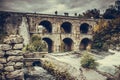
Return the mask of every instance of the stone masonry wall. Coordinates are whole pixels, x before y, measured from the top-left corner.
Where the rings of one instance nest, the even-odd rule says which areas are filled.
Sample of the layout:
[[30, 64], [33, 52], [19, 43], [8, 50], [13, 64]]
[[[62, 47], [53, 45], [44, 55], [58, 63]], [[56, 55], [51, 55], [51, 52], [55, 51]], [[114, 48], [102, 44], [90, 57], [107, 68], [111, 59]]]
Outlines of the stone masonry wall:
[[22, 50], [23, 46], [23, 38], [21, 36], [17, 35], [13, 35], [6, 37], [6, 39], [5, 39], [3, 44], [0, 44], [0, 80], [23, 80], [23, 54]]

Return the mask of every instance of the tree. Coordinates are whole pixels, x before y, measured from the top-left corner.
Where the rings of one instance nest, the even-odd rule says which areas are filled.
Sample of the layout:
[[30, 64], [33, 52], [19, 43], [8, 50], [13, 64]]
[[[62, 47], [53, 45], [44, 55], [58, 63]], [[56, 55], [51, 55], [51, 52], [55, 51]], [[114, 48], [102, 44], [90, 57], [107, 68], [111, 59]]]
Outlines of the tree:
[[114, 45], [115, 46], [119, 45], [120, 41], [120, 37], [119, 39], [120, 33], [120, 18], [115, 18], [117, 19], [114, 19], [108, 22], [106, 26], [107, 27], [102, 27], [102, 25], [100, 25], [101, 28], [95, 33], [93, 37], [93, 41], [92, 48], [97, 49], [108, 50], [110, 47], [110, 45]]
[[96, 9], [90, 9], [92, 10], [88, 10], [85, 12], [83, 14], [85, 18], [93, 18], [91, 17], [95, 18], [99, 18], [100, 16], [100, 10]]
[[103, 14], [103, 18], [108, 19], [115, 19], [117, 17], [118, 13], [118, 11], [113, 7], [108, 7], [110, 8], [106, 9], [105, 13]]
[[107, 8], [104, 14], [103, 13], [103, 18], [108, 19], [114, 19], [120, 17], [120, 1], [116, 1], [116, 4], [114, 5], [110, 5], [108, 9]]

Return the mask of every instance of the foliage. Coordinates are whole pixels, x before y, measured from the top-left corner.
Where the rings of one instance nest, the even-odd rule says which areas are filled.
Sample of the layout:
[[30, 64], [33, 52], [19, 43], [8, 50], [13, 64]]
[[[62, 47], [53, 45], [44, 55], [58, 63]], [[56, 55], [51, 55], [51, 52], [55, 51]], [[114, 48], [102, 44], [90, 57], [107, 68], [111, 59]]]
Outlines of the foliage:
[[28, 51], [32, 52], [35, 51], [39, 52], [43, 51], [46, 47], [46, 44], [43, 42], [42, 42], [41, 38], [37, 35], [33, 35], [31, 38], [31, 42], [28, 46], [27, 44], [23, 49], [24, 51]]
[[117, 10], [114, 8], [109, 8], [107, 9], [106, 9], [105, 13], [103, 15], [104, 18], [107, 19], [115, 19], [118, 15], [119, 14]]
[[74, 80], [76, 79], [72, 76], [71, 75], [66, 69], [63, 71], [59, 70], [57, 66], [58, 66], [58, 65], [51, 61], [45, 60], [42, 65], [42, 67], [48, 71], [48, 72], [56, 77], [56, 80]]
[[107, 9], [106, 10], [104, 14], [103, 13], [103, 18], [108, 19], [114, 19], [118, 17], [120, 17], [120, 12], [118, 8], [117, 10], [117, 5], [112, 5]]
[[98, 63], [94, 61], [96, 60], [92, 57], [93, 56], [88, 53], [84, 53], [84, 54], [81, 59], [81, 66], [85, 68], [94, 69], [95, 69], [98, 64]]
[[87, 11], [83, 13], [84, 17], [89, 18], [93, 17], [94, 18], [99, 18], [100, 16], [100, 10], [96, 9], [90, 9], [92, 10], [87, 10]]
[[107, 27], [109, 24], [107, 23], [109, 22], [103, 19], [99, 19], [97, 23], [93, 28], [94, 33], [95, 32], [98, 32], [102, 29]]
[[119, 40], [120, 32], [120, 18], [119, 18], [109, 21], [107, 25], [105, 26], [107, 27], [102, 27], [104, 26], [100, 25], [101, 28], [94, 34], [93, 39], [93, 43], [92, 47], [96, 49], [100, 49], [107, 50], [109, 47], [110, 49], [110, 46], [111, 44], [115, 46], [120, 43], [120, 38]]

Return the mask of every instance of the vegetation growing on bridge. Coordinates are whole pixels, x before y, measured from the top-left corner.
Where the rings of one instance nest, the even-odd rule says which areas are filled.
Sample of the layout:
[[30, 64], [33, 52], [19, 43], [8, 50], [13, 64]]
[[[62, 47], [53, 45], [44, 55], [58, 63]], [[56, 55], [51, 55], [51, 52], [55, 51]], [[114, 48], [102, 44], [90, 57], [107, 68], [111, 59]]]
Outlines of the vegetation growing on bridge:
[[31, 39], [31, 43], [30, 44], [25, 46], [23, 49], [23, 51], [37, 52], [40, 52], [45, 50], [47, 46], [46, 47], [46, 43], [42, 41], [41, 37], [37, 35], [32, 35]]

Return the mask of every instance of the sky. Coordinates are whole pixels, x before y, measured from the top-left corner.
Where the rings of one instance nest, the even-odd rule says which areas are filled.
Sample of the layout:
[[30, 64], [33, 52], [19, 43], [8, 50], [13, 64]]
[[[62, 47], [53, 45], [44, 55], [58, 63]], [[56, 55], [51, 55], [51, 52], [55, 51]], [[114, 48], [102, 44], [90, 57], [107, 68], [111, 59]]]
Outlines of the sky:
[[38, 13], [49, 14], [54, 14], [55, 11], [58, 11], [58, 14], [62, 15], [63, 14], [66, 12], [70, 14], [71, 15], [73, 15], [75, 13], [79, 14], [79, 13], [81, 14], [87, 10], [90, 9], [95, 9], [93, 8], [100, 9], [102, 13], [103, 12], [104, 12], [107, 7], [108, 9], [109, 5], [114, 4], [115, 0], [0, 0], [0, 11], [8, 11], [23, 12], [30, 12], [34, 13], [34, 12]]

